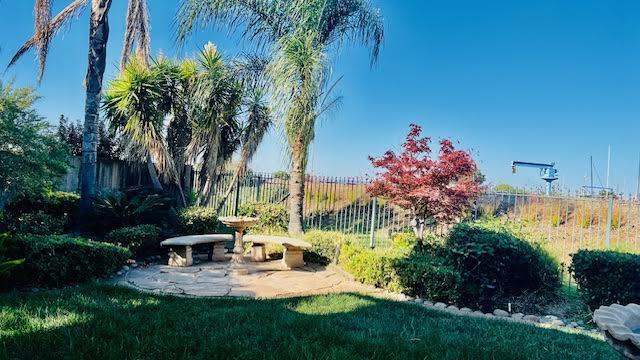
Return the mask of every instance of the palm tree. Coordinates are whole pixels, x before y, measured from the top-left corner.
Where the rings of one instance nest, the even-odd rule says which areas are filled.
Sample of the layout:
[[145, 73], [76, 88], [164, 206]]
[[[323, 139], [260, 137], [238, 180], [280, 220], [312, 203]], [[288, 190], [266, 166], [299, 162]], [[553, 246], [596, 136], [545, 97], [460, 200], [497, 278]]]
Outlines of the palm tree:
[[[80, 180], [81, 180], [81, 214], [90, 214], [96, 191], [96, 174], [97, 148], [99, 125], [99, 115], [103, 77], [105, 69], [106, 49], [109, 36], [108, 16], [112, 0], [91, 0], [88, 59], [88, 68], [85, 80], [86, 91], [85, 112]], [[85, 8], [89, 4], [89, 0], [74, 0], [55, 16], [52, 17], [52, 0], [35, 0], [35, 28], [33, 36], [26, 41], [10, 61], [9, 66], [14, 65], [28, 50], [35, 49], [39, 60], [39, 71], [38, 80], [41, 81], [45, 70], [49, 46], [52, 38]], [[147, 0], [129, 0], [126, 20], [127, 22], [122, 56], [125, 60], [136, 44], [142, 53], [148, 53], [149, 45], [149, 20], [147, 6]]]
[[345, 43], [361, 44], [370, 48], [372, 65], [377, 61], [384, 34], [382, 17], [378, 9], [373, 7], [367, 0], [184, 0], [178, 12], [178, 41], [183, 42], [196, 26], [227, 24], [232, 30], [243, 28], [242, 37], [257, 41], [259, 46], [268, 46], [273, 56], [268, 66], [270, 89], [276, 104], [275, 108], [284, 121], [284, 134], [289, 145], [291, 160], [291, 175], [289, 180], [290, 206], [289, 233], [298, 234], [303, 232], [303, 208], [305, 171], [309, 146], [314, 138], [316, 120], [326, 111], [335, 107], [340, 99], [331, 97], [330, 93], [336, 83], [331, 83], [328, 62], [328, 52]]
[[127, 138], [126, 157], [135, 160], [153, 157], [161, 174], [174, 181], [182, 193], [180, 181], [181, 167], [187, 161], [200, 166], [200, 203], [208, 202], [211, 185], [217, 181], [221, 172], [236, 151], [241, 148], [240, 154], [241, 162], [245, 164], [253, 155], [272, 122], [269, 109], [255, 83], [247, 81], [240, 75], [252, 72], [239, 62], [230, 67], [224, 63], [222, 56], [212, 44], [207, 44], [196, 61], [189, 59], [179, 62], [160, 57], [150, 64], [138, 54], [130, 58], [116, 79], [110, 81], [105, 94], [104, 109], [112, 130]]

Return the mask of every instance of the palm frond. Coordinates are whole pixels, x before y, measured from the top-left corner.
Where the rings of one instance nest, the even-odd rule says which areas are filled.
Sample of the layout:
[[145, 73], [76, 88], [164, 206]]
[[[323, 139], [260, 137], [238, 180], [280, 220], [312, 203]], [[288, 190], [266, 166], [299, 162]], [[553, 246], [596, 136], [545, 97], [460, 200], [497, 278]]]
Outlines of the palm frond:
[[[40, 65], [40, 71], [38, 79], [41, 80], [46, 63], [46, 57], [48, 53], [48, 46], [52, 37], [58, 33], [64, 25], [69, 24], [70, 21], [82, 11], [87, 4], [88, 0], [75, 0], [56, 15], [50, 21], [46, 26], [36, 24], [36, 30], [33, 36], [24, 43], [14, 55], [7, 66], [8, 68], [15, 64], [26, 52], [35, 47], [38, 49], [38, 53]], [[47, 18], [47, 15], [41, 14], [40, 18]], [[44, 3], [40, 6], [47, 6]]]
[[125, 24], [125, 32], [120, 64], [122, 70], [125, 65], [137, 42], [137, 47], [136, 51], [145, 59], [150, 59], [150, 23], [147, 0], [129, 0]]
[[291, 0], [274, 1], [270, 0], [210, 0], [206, 1], [194, 0], [183, 0], [179, 8], [175, 23], [177, 43], [181, 45], [196, 27], [222, 26], [226, 24], [231, 32], [244, 28], [242, 36], [251, 40], [255, 40], [262, 45], [275, 41], [292, 30], [293, 25], [288, 17], [289, 13], [286, 9], [290, 6]]
[[47, 55], [52, 33], [49, 30], [49, 25], [51, 21], [51, 0], [35, 0], [34, 17], [34, 35], [37, 40], [36, 45], [39, 63], [39, 73], [38, 78], [41, 79], [44, 73]]

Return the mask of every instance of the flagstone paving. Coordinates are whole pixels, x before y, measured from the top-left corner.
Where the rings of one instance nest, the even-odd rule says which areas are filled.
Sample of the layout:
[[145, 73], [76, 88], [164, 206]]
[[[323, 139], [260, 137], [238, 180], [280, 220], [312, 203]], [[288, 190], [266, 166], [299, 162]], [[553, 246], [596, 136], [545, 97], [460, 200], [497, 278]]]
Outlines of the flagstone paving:
[[254, 263], [248, 262], [249, 274], [241, 275], [230, 271], [230, 262], [201, 262], [190, 267], [170, 267], [166, 265], [156, 264], [134, 268], [114, 279], [116, 283], [149, 292], [168, 294], [176, 294], [190, 296], [230, 296], [264, 298], [276, 298], [342, 292], [357, 292], [375, 295], [386, 295], [383, 290], [363, 285], [350, 279], [334, 266], [324, 266], [316, 264], [308, 264], [301, 268], [290, 270], [282, 270], [281, 261], [268, 261], [263, 263]]

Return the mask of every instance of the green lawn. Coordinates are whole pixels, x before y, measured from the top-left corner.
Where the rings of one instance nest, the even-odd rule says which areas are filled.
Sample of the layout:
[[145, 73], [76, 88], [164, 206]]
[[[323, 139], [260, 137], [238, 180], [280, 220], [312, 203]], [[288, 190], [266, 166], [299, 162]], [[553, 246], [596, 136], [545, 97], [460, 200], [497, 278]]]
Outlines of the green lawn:
[[104, 285], [87, 285], [72, 289], [32, 294], [0, 294], [0, 359], [74, 358], [95, 359], [213, 359], [217, 358], [262, 359], [561, 359], [619, 359], [605, 342], [587, 336], [491, 320], [461, 317], [427, 310], [414, 305], [392, 302], [355, 294], [330, 295], [277, 300], [211, 299], [193, 299], [143, 294], [132, 290]]

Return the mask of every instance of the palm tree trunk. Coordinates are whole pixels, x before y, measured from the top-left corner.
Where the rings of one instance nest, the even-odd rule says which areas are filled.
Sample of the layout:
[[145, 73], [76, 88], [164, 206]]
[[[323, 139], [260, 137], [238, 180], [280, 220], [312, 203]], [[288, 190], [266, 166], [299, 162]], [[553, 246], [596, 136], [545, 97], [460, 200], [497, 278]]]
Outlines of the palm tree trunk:
[[304, 188], [304, 146], [302, 141], [297, 140], [292, 147], [292, 165], [289, 183], [289, 217], [288, 232], [292, 235], [300, 235], [304, 233], [303, 222], [303, 210]]
[[156, 191], [161, 191], [164, 189], [163, 188], [159, 179], [159, 177], [150, 155], [147, 155], [146, 163], [147, 167], [151, 180], [153, 188]]
[[92, 0], [90, 22], [88, 68], [85, 81], [86, 85], [85, 118], [83, 132], [81, 172], [81, 216], [87, 216], [91, 214], [93, 209], [93, 202], [96, 192], [96, 172], [99, 114], [103, 76], [105, 71], [107, 43], [109, 34], [108, 15], [112, 0]]

